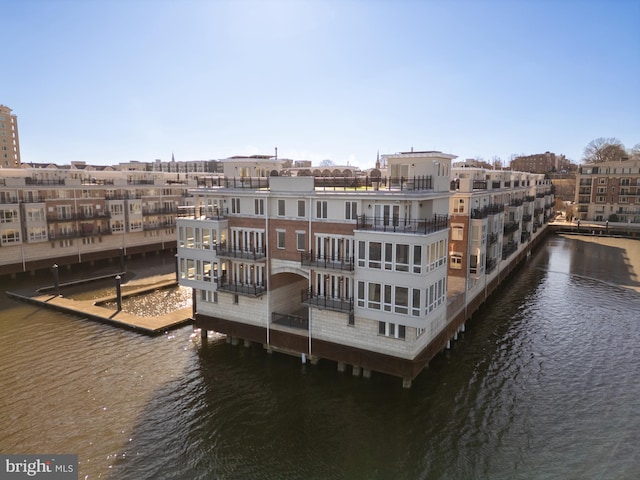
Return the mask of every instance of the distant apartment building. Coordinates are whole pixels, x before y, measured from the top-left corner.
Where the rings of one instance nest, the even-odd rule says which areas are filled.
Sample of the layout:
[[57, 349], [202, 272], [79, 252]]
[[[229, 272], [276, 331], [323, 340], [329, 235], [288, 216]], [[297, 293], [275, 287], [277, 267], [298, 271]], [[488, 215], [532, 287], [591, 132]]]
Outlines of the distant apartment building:
[[607, 162], [592, 164], [587, 164], [580, 166], [576, 179], [576, 194], [575, 199], [576, 209], [575, 216], [582, 220], [619, 222], [630, 223], [640, 223], [640, 160], [635, 159]]
[[0, 168], [19, 168], [21, 165], [17, 116], [12, 113], [12, 109], [4, 105], [0, 105]]
[[[250, 177], [192, 191], [195, 205], [177, 219], [179, 284], [195, 289], [197, 327], [226, 333], [232, 341], [259, 342], [269, 351], [283, 351], [316, 360], [320, 358], [336, 361], [340, 370], [351, 364], [354, 374], [370, 375], [373, 370], [401, 377], [406, 387], [459, 326], [450, 323], [449, 280], [454, 276], [462, 279], [462, 304], [452, 305], [465, 321], [465, 288], [473, 295], [488, 282], [498, 283], [498, 276], [517, 255], [526, 253], [531, 238], [540, 235], [553, 205], [550, 182], [539, 175], [502, 171], [468, 170], [452, 173], [451, 162], [455, 156], [439, 152], [406, 152], [383, 156], [384, 169], [375, 176], [314, 175]], [[236, 159], [223, 167], [233, 171], [248, 167]]]
[[0, 271], [5, 275], [47, 268], [54, 264], [65, 265], [175, 248], [176, 242], [175, 222], [180, 207], [190, 204], [188, 189], [196, 186], [196, 180], [170, 173], [137, 171], [117, 171], [110, 167], [91, 167], [79, 161], [70, 166], [60, 167], [50, 165], [36, 168], [2, 169], [0, 176]]
[[545, 152], [546, 153], [523, 156], [519, 156], [510, 161], [510, 166], [511, 170], [524, 172], [539, 173], [543, 174], [545, 173], [552, 172], [569, 171], [571, 163], [562, 155], [556, 155], [555, 153]]

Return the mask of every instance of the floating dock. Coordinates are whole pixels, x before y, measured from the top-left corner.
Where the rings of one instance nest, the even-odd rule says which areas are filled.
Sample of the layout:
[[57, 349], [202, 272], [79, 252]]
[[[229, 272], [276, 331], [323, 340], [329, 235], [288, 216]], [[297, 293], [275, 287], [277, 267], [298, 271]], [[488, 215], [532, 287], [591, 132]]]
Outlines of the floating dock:
[[[91, 300], [73, 300], [54, 293], [48, 293], [52, 288], [37, 290], [33, 295], [13, 292], [6, 292], [10, 297], [42, 307], [49, 308], [76, 316], [86, 318], [151, 335], [158, 335], [166, 331], [192, 323], [192, 308], [188, 307], [176, 310], [162, 315], [145, 317], [100, 306], [104, 302], [117, 300], [115, 295]], [[174, 279], [162, 281], [131, 290], [122, 294], [122, 298], [141, 294], [177, 285]], [[83, 282], [95, 280], [91, 279]], [[76, 284], [82, 282], [72, 282]]]

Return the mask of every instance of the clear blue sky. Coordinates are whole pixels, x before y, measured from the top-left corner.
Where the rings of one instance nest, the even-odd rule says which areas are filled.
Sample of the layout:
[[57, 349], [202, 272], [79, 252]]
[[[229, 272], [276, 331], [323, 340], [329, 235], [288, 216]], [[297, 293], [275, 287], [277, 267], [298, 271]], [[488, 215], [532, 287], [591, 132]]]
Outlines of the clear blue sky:
[[110, 164], [132, 160], [170, 160], [173, 151], [177, 160], [218, 159], [234, 155], [271, 154], [276, 146], [280, 157], [373, 167], [376, 154], [410, 150], [440, 150], [463, 158], [499, 156], [506, 162], [512, 154], [530, 154], [551, 151], [580, 162], [585, 145], [597, 137], [618, 137], [628, 149], [640, 142], [640, 0], [431, 1], [405, 0], [284, 1], [130, 0], [0, 0], [4, 49], [1, 56], [0, 100], [18, 115], [23, 162], [37, 162]]

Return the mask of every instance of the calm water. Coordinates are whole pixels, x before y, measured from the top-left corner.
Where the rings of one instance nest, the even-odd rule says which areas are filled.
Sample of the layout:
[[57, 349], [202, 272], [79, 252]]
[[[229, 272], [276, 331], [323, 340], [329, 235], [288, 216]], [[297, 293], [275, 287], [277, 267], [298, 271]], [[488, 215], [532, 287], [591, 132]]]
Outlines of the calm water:
[[637, 479], [640, 466], [640, 281], [630, 262], [640, 263], [640, 242], [605, 239], [593, 241], [552, 237], [475, 317], [452, 350], [438, 356], [407, 391], [401, 388], [401, 380], [376, 374], [369, 380], [337, 373], [333, 363], [302, 367], [298, 359], [264, 353], [261, 348], [233, 347], [213, 338], [205, 346], [189, 327], [153, 338], [0, 298], [0, 453], [78, 453], [81, 479], [420, 479]]

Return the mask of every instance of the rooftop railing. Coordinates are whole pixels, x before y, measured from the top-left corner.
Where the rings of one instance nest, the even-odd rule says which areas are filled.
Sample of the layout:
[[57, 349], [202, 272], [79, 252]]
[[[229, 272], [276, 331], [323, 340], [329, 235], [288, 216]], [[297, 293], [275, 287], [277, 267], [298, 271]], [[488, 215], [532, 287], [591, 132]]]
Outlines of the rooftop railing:
[[370, 230], [397, 233], [430, 234], [449, 228], [449, 219], [447, 215], [436, 215], [432, 218], [416, 219], [403, 219], [393, 216], [369, 216], [363, 215], [357, 217], [357, 224], [356, 229], [363, 230]]

